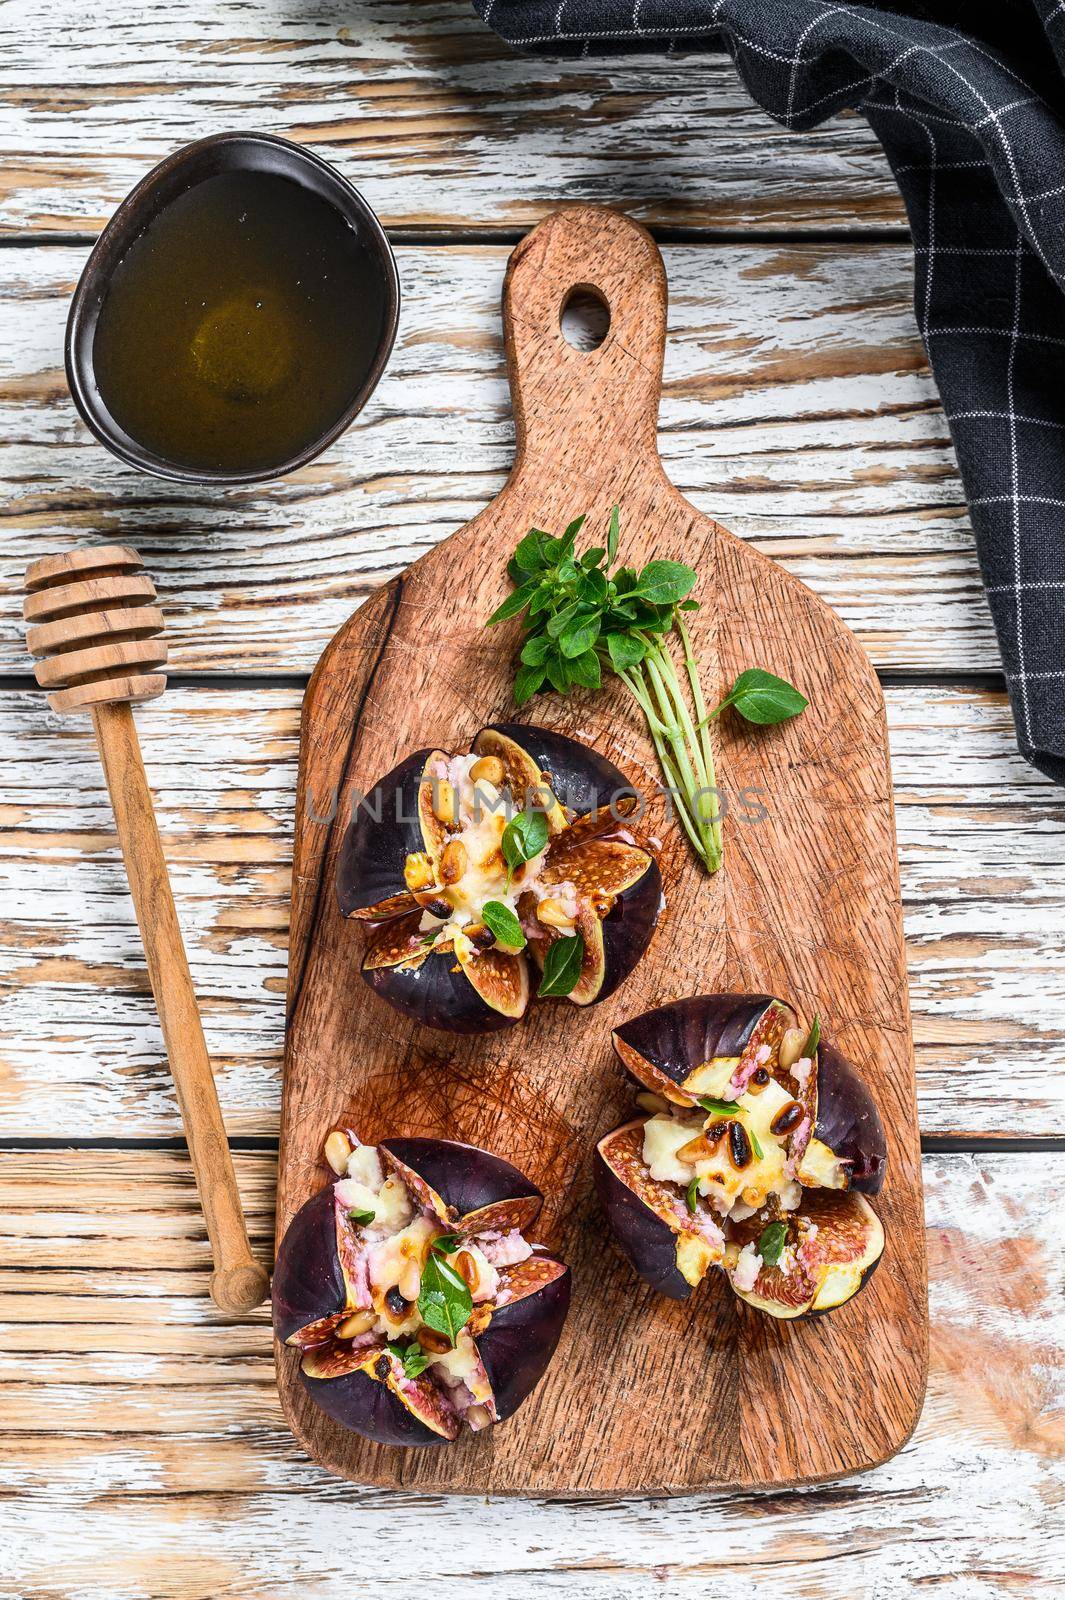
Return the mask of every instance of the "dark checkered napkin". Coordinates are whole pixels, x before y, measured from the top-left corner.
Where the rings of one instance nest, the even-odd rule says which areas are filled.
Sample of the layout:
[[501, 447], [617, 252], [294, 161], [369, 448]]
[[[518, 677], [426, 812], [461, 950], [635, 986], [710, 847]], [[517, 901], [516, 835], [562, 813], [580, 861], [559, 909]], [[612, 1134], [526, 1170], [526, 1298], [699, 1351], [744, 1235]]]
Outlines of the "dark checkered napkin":
[[665, 49], [727, 49], [749, 89], [766, 111], [792, 128], [810, 127], [847, 105], [861, 109], [882, 142], [908, 208], [916, 254], [916, 315], [948, 417], [972, 514], [984, 583], [996, 627], [1022, 753], [1039, 769], [1065, 784], [1065, 72], [1065, 0], [995, 0], [995, 4], [828, 4], [823, 0], [473, 0], [478, 11], [511, 45], [546, 53]]

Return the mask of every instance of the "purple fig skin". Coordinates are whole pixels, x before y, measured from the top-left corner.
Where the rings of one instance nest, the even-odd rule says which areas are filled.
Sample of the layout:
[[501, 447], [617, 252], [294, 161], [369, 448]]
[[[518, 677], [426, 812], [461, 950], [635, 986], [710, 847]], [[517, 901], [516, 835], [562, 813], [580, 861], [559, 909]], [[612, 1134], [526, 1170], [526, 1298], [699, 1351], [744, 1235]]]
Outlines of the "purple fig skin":
[[768, 1008], [776, 1002], [772, 996], [717, 993], [676, 1000], [644, 1013], [619, 1026], [614, 1033], [615, 1048], [625, 1063], [625, 1052], [618, 1045], [629, 1047], [679, 1087], [699, 1064], [720, 1057], [740, 1056]]
[[531, 1224], [543, 1204], [543, 1193], [515, 1167], [492, 1153], [460, 1142], [426, 1137], [386, 1138], [377, 1146], [414, 1173], [438, 1195], [459, 1225], [485, 1209], [503, 1202], [520, 1201], [529, 1203], [523, 1214]]
[[454, 957], [431, 954], [416, 968], [384, 967], [360, 969], [364, 981], [397, 1011], [431, 1029], [461, 1034], [478, 1034], [499, 1031], [513, 1026], [522, 1019], [499, 1012], [485, 1002], [462, 972], [453, 972]]
[[412, 753], [375, 784], [349, 822], [342, 841], [336, 876], [337, 893], [341, 912], [345, 917], [403, 891], [405, 886], [404, 869], [407, 855], [424, 849], [418, 814], [418, 792], [425, 763], [431, 751], [424, 749]]
[[541, 769], [551, 774], [553, 792], [560, 803], [578, 814], [583, 814], [597, 806], [608, 807], [612, 799], [622, 794], [630, 795], [637, 792], [629, 781], [615, 765], [589, 746], [541, 727], [514, 723], [488, 724], [489, 729], [501, 733], [521, 746]]
[[450, 1437], [431, 1428], [401, 1402], [385, 1384], [359, 1370], [345, 1376], [327, 1380], [311, 1378], [301, 1372], [301, 1381], [314, 1402], [337, 1423], [379, 1444], [413, 1447], [424, 1447], [450, 1443]]
[[605, 967], [603, 982], [594, 1003], [598, 1003], [611, 995], [632, 973], [645, 953], [655, 930], [663, 904], [662, 874], [654, 858], [640, 880], [621, 894], [603, 922], [603, 936]]
[[691, 1296], [693, 1286], [687, 1282], [677, 1265], [677, 1234], [619, 1176], [603, 1155], [602, 1148], [618, 1130], [614, 1129], [597, 1146], [594, 1159], [594, 1179], [601, 1207], [619, 1248], [634, 1270], [654, 1290], [675, 1300], [686, 1300]]
[[492, 1389], [498, 1421], [504, 1421], [523, 1403], [542, 1378], [555, 1352], [569, 1308], [571, 1295], [571, 1275], [568, 1266], [559, 1276], [534, 1293], [505, 1305], [493, 1313], [488, 1328], [474, 1341]]
[[318, 1320], [341, 1311], [346, 1303], [346, 1291], [337, 1248], [335, 1210], [333, 1188], [329, 1186], [310, 1199], [296, 1214], [285, 1233], [278, 1250], [272, 1281], [273, 1326], [277, 1337], [283, 1343], [301, 1329]]
[[828, 1147], [849, 1168], [849, 1188], [868, 1195], [878, 1195], [883, 1185], [887, 1160], [886, 1138], [879, 1112], [865, 1083], [847, 1059], [831, 1045], [821, 1043], [818, 1052], [817, 1088], [817, 1117], [813, 1135]]

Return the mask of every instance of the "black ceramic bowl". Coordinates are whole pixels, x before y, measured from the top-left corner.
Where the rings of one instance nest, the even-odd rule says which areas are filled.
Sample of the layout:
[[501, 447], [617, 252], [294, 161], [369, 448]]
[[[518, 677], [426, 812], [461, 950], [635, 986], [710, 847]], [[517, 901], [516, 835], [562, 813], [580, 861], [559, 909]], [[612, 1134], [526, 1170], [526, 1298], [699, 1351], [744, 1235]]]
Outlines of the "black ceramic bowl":
[[[91, 252], [76, 289], [68, 317], [65, 354], [68, 383], [80, 415], [98, 439], [123, 460], [144, 471], [172, 480], [237, 484], [264, 481], [297, 470], [324, 450], [349, 426], [378, 383], [393, 346], [399, 316], [400, 288], [394, 256], [385, 232], [369, 204], [351, 184], [317, 155], [285, 140], [266, 134], [222, 133], [180, 148], [149, 172], [119, 206]], [[380, 310], [380, 329], [367, 358], [352, 364], [349, 393], [346, 384], [335, 413], [316, 435], [280, 459], [256, 462], [249, 467], [183, 462], [138, 439], [116, 417], [101, 391], [95, 347], [97, 327], [116, 269], [138, 239], [171, 204], [208, 179], [234, 173], [257, 173], [288, 179], [333, 209], [355, 234]]]

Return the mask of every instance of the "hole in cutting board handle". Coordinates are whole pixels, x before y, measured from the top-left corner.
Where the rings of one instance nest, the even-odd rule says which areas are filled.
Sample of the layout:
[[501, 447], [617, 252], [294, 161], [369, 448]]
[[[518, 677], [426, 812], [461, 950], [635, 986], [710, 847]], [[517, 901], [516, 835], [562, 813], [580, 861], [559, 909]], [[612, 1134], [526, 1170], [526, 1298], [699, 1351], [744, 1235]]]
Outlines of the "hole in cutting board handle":
[[611, 323], [611, 313], [607, 301], [599, 291], [589, 284], [579, 284], [570, 290], [562, 305], [559, 321], [563, 336], [572, 347], [582, 353], [589, 353], [599, 348], [606, 339]]

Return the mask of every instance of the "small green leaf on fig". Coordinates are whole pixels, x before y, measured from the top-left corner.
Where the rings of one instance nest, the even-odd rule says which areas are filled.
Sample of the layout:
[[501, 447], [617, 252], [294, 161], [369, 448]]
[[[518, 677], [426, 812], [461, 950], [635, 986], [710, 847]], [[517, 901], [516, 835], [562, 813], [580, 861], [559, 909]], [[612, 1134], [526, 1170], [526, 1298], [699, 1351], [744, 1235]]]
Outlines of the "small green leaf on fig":
[[498, 945], [510, 951], [517, 952], [524, 948], [527, 942], [516, 914], [508, 906], [498, 901], [486, 901], [481, 908], [481, 919], [494, 936]]
[[584, 952], [584, 941], [582, 936], [578, 933], [571, 936], [553, 941], [547, 951], [538, 992], [539, 996], [544, 998], [568, 996], [576, 986], [581, 974]]
[[776, 1221], [767, 1225], [760, 1235], [756, 1248], [758, 1254], [767, 1266], [774, 1266], [778, 1263], [784, 1248], [787, 1236], [787, 1223]]

